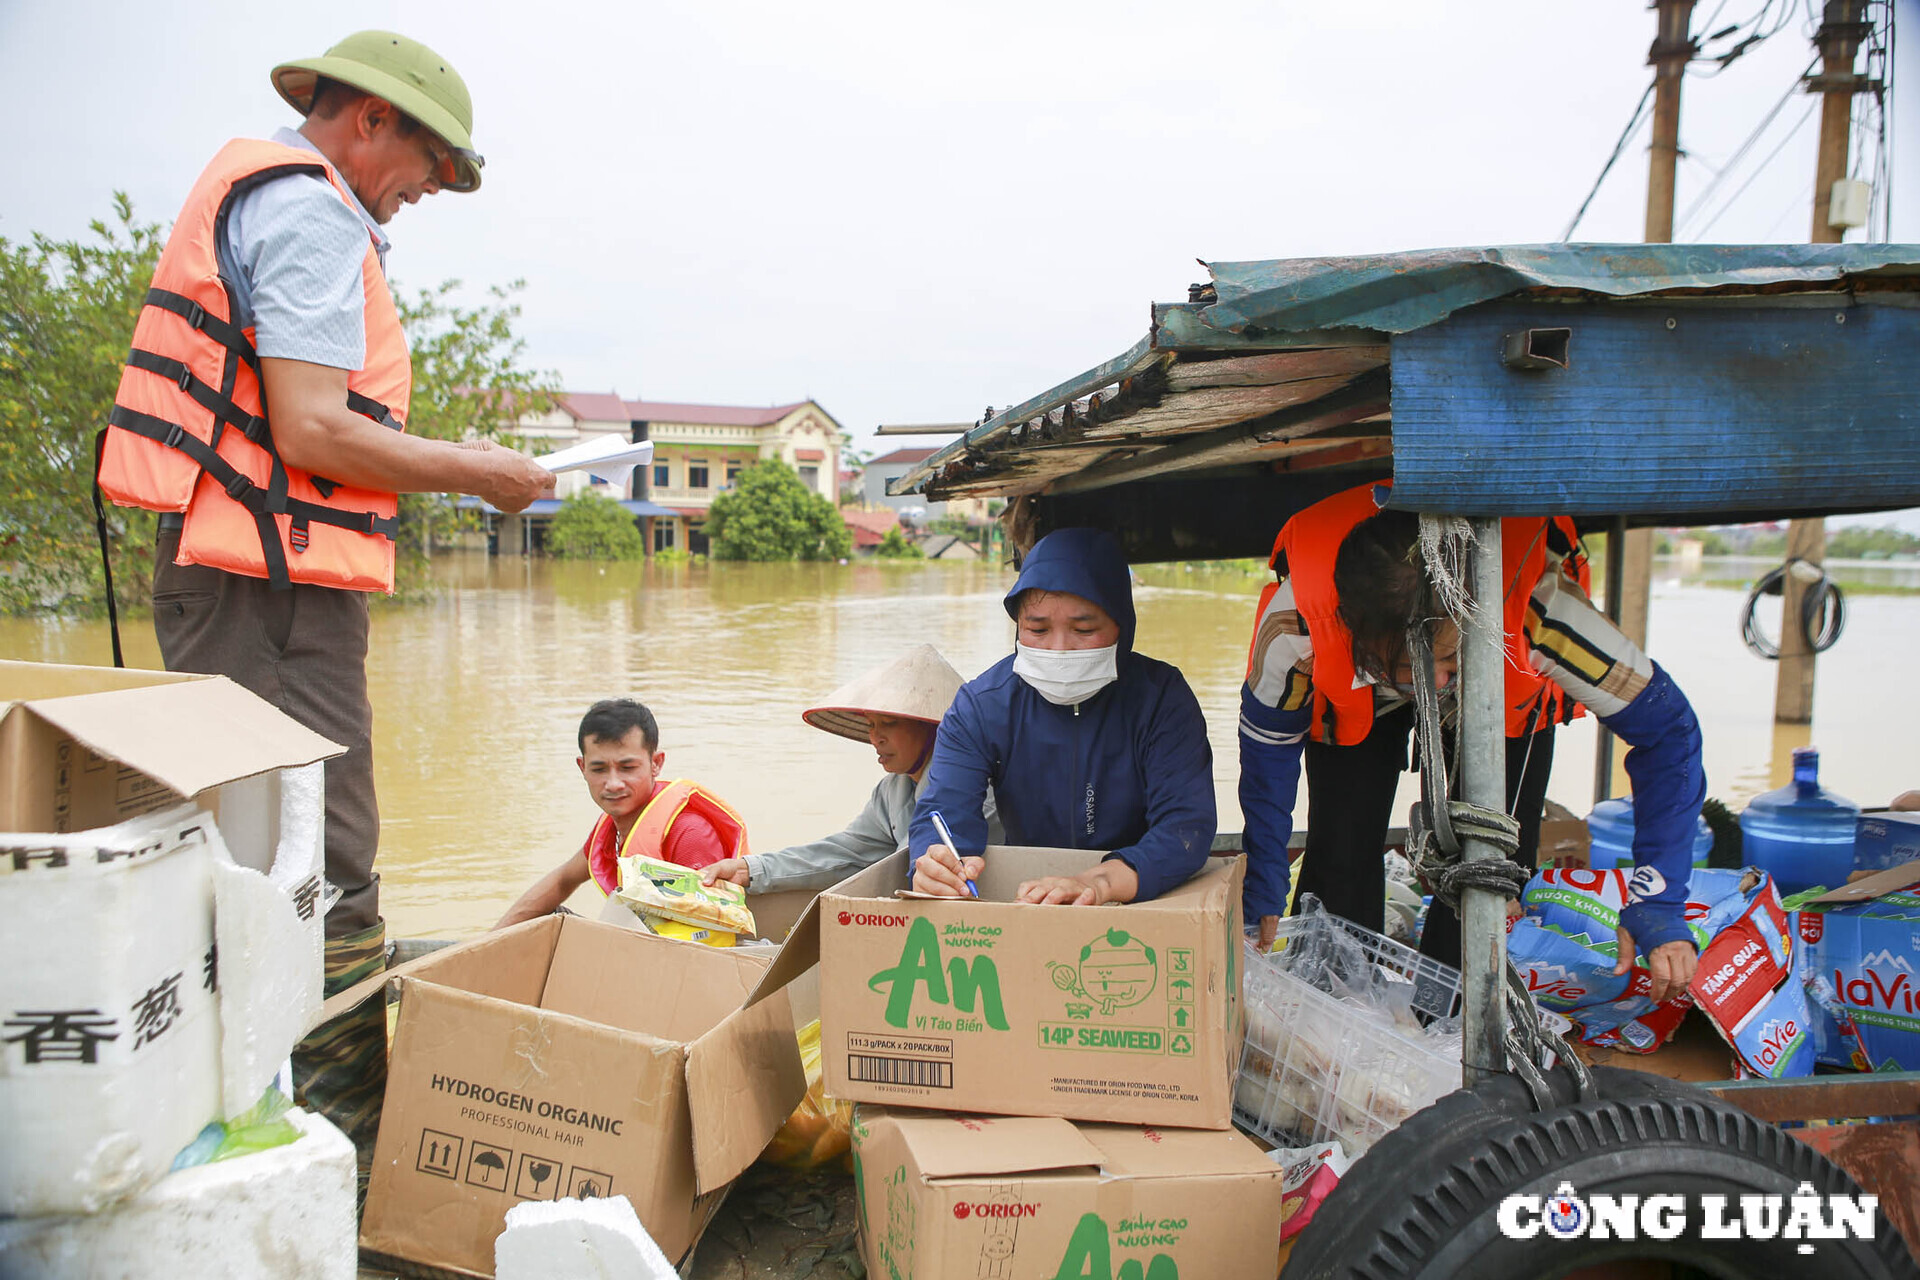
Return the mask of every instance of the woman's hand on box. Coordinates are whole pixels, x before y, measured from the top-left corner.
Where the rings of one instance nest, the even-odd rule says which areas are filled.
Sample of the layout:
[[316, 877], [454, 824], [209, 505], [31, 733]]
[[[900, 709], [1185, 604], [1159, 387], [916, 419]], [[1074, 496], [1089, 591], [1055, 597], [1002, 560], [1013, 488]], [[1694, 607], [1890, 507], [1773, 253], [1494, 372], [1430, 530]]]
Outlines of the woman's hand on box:
[[971, 896], [966, 888], [968, 880], [977, 880], [984, 871], [985, 859], [977, 856], [959, 857], [945, 844], [933, 844], [927, 848], [916, 862], [912, 887], [916, 892], [938, 896], [966, 897]]
[[1138, 890], [1138, 877], [1131, 866], [1117, 859], [1109, 859], [1093, 869], [1075, 876], [1049, 876], [1021, 883], [1015, 901], [1046, 905], [1097, 906], [1132, 902]]

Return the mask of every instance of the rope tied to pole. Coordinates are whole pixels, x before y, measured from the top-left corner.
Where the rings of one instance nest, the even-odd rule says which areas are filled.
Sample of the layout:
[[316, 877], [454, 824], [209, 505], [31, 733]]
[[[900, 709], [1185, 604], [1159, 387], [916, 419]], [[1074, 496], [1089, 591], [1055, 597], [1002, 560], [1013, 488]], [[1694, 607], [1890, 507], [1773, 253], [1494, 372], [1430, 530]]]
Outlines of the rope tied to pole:
[[[1422, 799], [1412, 809], [1408, 850], [1417, 872], [1440, 900], [1459, 913], [1462, 893], [1471, 888], [1494, 893], [1507, 900], [1520, 897], [1532, 872], [1512, 859], [1519, 851], [1519, 822], [1512, 814], [1453, 798], [1441, 741], [1440, 699], [1434, 672], [1431, 630], [1428, 621], [1415, 621], [1407, 630], [1407, 648], [1414, 679], [1416, 730], [1420, 758]], [[1504, 1053], [1506, 1069], [1523, 1080], [1539, 1111], [1557, 1107], [1546, 1073], [1550, 1064], [1564, 1065], [1572, 1075], [1580, 1101], [1598, 1097], [1591, 1071], [1559, 1034], [1545, 1028], [1523, 977], [1508, 955], [1502, 994], [1505, 1011]], [[1474, 536], [1467, 521], [1422, 519], [1421, 550], [1436, 595], [1460, 623], [1464, 635], [1475, 614], [1466, 585]], [[1478, 841], [1496, 850], [1496, 856], [1463, 860], [1463, 840]]]

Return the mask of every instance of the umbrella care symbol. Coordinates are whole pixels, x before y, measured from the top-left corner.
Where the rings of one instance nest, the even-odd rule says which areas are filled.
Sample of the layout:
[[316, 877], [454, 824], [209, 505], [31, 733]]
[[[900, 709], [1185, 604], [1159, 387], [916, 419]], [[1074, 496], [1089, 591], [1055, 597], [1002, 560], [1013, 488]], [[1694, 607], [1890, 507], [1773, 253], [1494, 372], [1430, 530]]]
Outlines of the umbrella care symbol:
[[485, 1177], [487, 1181], [491, 1181], [492, 1174], [496, 1173], [504, 1175], [505, 1165], [501, 1157], [495, 1152], [491, 1150], [484, 1150], [473, 1159], [475, 1164], [490, 1171]]

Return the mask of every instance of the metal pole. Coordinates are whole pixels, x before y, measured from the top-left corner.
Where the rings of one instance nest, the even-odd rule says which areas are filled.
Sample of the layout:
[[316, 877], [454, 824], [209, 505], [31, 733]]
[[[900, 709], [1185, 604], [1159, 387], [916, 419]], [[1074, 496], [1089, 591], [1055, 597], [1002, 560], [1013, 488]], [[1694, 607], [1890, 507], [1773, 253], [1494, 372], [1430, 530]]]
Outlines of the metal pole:
[[[1605, 610], [1608, 617], [1616, 623], [1620, 622], [1626, 551], [1625, 541], [1626, 522], [1624, 517], [1615, 517], [1609, 526], [1604, 577]], [[1614, 735], [1603, 726], [1597, 726], [1593, 800], [1596, 804], [1611, 797], [1613, 788]]]
[[[1829, 226], [1829, 202], [1834, 183], [1847, 175], [1853, 98], [1862, 84], [1852, 70], [1861, 39], [1870, 29], [1865, 18], [1865, 0], [1827, 0], [1814, 42], [1822, 58], [1822, 73], [1807, 88], [1822, 94], [1822, 111], [1810, 240], [1814, 243], [1841, 243], [1845, 230]], [[1777, 723], [1810, 724], [1813, 712], [1816, 656], [1808, 649], [1799, 621], [1806, 586], [1790, 573], [1785, 576], [1774, 717]], [[1786, 556], [1818, 563], [1824, 558], [1824, 520], [1793, 520], [1789, 525]]]
[[[1500, 520], [1477, 517], [1471, 521], [1474, 535], [1472, 614], [1461, 635], [1460, 742], [1463, 798], [1472, 804], [1505, 812], [1504, 639], [1502, 617], [1502, 546]], [[1461, 895], [1461, 938], [1464, 1052], [1462, 1077], [1468, 1085], [1506, 1070], [1504, 992], [1506, 903], [1497, 893], [1470, 888]], [[1482, 841], [1466, 840], [1462, 855], [1465, 862], [1501, 856]]]
[[[1678, 133], [1682, 84], [1686, 66], [1698, 50], [1689, 33], [1695, 0], [1657, 0], [1658, 30], [1647, 59], [1655, 69], [1655, 88], [1647, 202], [1643, 238], [1648, 243], [1672, 242], [1679, 142]], [[1652, 529], [1636, 529], [1624, 533], [1625, 574], [1617, 618], [1623, 632], [1643, 648], [1647, 647], [1651, 573], [1654, 537]]]

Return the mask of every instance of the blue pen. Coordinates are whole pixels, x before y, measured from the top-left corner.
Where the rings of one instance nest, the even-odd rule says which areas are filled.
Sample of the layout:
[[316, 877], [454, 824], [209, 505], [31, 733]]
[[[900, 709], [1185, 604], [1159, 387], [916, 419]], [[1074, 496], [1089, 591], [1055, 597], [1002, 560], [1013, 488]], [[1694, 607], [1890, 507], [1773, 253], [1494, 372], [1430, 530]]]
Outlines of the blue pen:
[[[943, 842], [958, 857], [959, 855], [957, 845], [940, 811], [933, 811], [930, 816], [931, 820]], [[968, 878], [965, 883], [970, 896], [978, 899], [979, 895], [974, 879]]]

